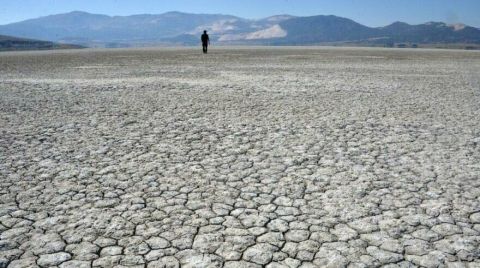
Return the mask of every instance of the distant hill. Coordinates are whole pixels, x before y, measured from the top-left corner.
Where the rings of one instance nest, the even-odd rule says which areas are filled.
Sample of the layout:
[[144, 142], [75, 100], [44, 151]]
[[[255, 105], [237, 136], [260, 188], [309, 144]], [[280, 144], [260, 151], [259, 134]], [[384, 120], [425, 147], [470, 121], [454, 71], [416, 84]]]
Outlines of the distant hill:
[[[205, 26], [220, 32], [224, 29], [229, 29], [234, 27], [240, 31], [248, 31], [245, 20], [233, 16], [225, 15], [214, 15], [188, 14], [177, 12], [173, 12], [157, 15], [143, 14], [145, 15], [121, 16], [111, 16], [93, 14], [75, 11], [70, 13], [48, 16], [24, 21], [7, 25], [0, 26], [0, 34], [13, 35], [22, 37], [61, 42], [73, 43], [83, 45], [93, 43], [99, 44], [116, 43], [124, 43], [131, 44], [160, 42], [188, 34], [193, 35], [197, 35], [204, 29], [199, 26]], [[229, 24], [235, 24], [231, 28]]]
[[0, 35], [0, 51], [7, 51], [30, 50], [38, 50], [61, 49], [73, 49], [84, 48], [78, 45], [60, 44], [52, 42], [21, 38], [9, 36]]
[[209, 31], [212, 41], [217, 44], [300, 45], [333, 44], [356, 44], [390, 46], [406, 44], [411, 46], [416, 45], [435, 44], [480, 45], [480, 29], [461, 24], [449, 25], [439, 22], [430, 22], [418, 25], [410, 25], [399, 21], [384, 27], [368, 27], [349, 19], [335, 16], [324, 16], [298, 17], [287, 15], [279, 15], [257, 20], [251, 20], [229, 15], [215, 14], [192, 14], [177, 12], [170, 12], [156, 15], [148, 14], [125, 16], [108, 16], [76, 11], [68, 13], [48, 16], [0, 26], [0, 34], [11, 35], [62, 43], [70, 43], [79, 45], [107, 47], [120, 47], [154, 45], [197, 45], [199, 41], [199, 36], [204, 29]]
[[410, 25], [406, 23], [396, 22], [380, 29], [381, 33], [392, 41], [395, 42], [404, 42], [427, 43], [480, 43], [480, 31], [479, 29], [461, 24], [448, 25], [441, 22], [430, 22], [418, 25]]
[[284, 21], [279, 24], [288, 34], [285, 38], [278, 39], [275, 43], [282, 44], [314, 44], [344, 42], [354, 42], [368, 44], [396, 44], [400, 43], [419, 44], [480, 44], [480, 30], [476, 28], [461, 24], [449, 25], [439, 22], [430, 22], [418, 25], [411, 25], [401, 22], [396, 22], [388, 26], [375, 28], [364, 26], [349, 19], [333, 16], [313, 16], [296, 18]]
[[290, 44], [312, 44], [328, 42], [363, 40], [375, 37], [381, 36], [379, 28], [371, 28], [360, 24], [352, 20], [340, 17], [329, 15], [331, 16], [323, 16], [301, 17], [284, 21], [279, 24], [288, 34], [285, 38], [278, 40], [279, 43]]

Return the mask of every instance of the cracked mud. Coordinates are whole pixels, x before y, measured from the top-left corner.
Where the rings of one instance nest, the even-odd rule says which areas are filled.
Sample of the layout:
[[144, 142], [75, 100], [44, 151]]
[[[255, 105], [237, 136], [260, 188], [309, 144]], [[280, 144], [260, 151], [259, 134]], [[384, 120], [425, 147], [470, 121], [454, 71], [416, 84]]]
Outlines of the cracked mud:
[[0, 53], [0, 267], [291, 267], [480, 267], [480, 53], [459, 51], [305, 48], [267, 48], [245, 49], [221, 48], [206, 56], [193, 49], [157, 49]]

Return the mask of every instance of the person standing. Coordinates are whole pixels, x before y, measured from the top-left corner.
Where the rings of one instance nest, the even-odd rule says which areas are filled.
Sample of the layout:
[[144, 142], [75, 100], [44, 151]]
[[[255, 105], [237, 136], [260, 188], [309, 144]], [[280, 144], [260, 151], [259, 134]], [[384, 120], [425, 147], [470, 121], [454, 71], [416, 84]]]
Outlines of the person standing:
[[208, 53], [208, 46], [210, 43], [209, 37], [206, 30], [205, 30], [202, 36], [201, 37], [202, 45], [203, 49], [203, 53]]

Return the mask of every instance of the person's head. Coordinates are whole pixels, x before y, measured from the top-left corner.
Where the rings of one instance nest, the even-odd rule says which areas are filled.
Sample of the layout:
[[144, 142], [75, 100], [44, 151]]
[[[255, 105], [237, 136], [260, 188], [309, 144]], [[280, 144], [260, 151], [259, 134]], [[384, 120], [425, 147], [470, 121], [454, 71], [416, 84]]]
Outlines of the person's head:
[[204, 34], [207, 34], [207, 32], [208, 31], [204, 30]]

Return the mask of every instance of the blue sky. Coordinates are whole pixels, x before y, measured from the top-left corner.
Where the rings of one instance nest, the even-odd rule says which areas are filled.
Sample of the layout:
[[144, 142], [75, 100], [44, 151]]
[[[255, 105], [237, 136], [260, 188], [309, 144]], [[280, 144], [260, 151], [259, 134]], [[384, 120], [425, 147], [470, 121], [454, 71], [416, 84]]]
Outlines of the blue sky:
[[413, 24], [431, 21], [443, 21], [449, 23], [461, 22], [480, 28], [480, 0], [329, 0], [202, 0], [54, 0], [0, 0], [0, 24], [5, 24], [31, 18], [77, 10], [110, 15], [121, 15], [142, 14], [146, 13], [155, 14], [171, 11], [179, 11], [197, 13], [219, 13], [235, 15], [248, 18], [259, 18], [277, 14], [288, 14], [304, 16], [311, 15], [336, 15], [350, 18], [368, 26], [383, 26], [395, 21], [403, 21]]

